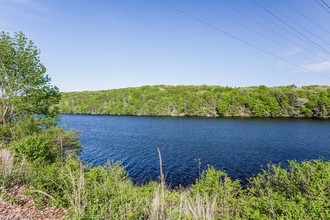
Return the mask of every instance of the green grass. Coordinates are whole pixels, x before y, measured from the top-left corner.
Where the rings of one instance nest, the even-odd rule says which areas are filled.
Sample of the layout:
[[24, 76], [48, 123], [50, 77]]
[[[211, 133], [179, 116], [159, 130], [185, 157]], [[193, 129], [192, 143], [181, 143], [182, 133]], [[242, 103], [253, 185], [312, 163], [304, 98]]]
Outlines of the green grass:
[[[3, 155], [0, 160], [1, 168], [0, 176], [2, 188], [17, 185], [24, 185], [39, 204], [46, 205], [55, 205], [69, 209], [68, 219], [330, 219], [330, 162], [317, 160], [298, 163], [290, 160], [288, 169], [284, 169], [277, 165], [270, 165], [269, 169], [250, 179], [248, 187], [243, 188], [238, 181], [231, 180], [226, 173], [217, 170], [211, 167], [201, 175], [201, 179], [196, 181], [191, 187], [171, 190], [163, 183], [152, 182], [139, 186], [134, 185], [121, 165], [114, 163], [109, 163], [104, 166], [90, 167], [84, 165], [76, 158], [67, 158], [62, 162], [39, 166], [28, 161], [23, 170], [21, 163], [14, 163], [14, 160], [5, 160]], [[2, 181], [12, 174], [12, 184]], [[11, 157], [7, 154], [6, 158]]]

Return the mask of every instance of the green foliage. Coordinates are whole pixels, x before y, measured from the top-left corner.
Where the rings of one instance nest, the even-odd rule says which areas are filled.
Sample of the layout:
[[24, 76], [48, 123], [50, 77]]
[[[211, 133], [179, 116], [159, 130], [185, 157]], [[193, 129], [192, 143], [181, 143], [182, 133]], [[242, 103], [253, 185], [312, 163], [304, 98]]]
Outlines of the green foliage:
[[76, 158], [67, 159], [63, 161], [49, 164], [32, 163], [16, 164], [6, 162], [7, 166], [4, 166], [4, 159], [0, 160], [0, 186], [12, 187], [18, 185], [24, 184], [30, 193], [41, 205], [52, 204], [63, 207], [68, 208], [69, 212], [67, 218], [72, 219], [330, 219], [330, 162], [324, 161], [307, 161], [299, 163], [290, 160], [288, 169], [284, 169], [277, 165], [270, 165], [268, 170], [250, 179], [249, 184], [246, 188], [242, 188], [238, 181], [233, 181], [223, 172], [210, 167], [202, 175], [190, 188], [170, 190], [164, 184], [152, 182], [146, 185], [135, 186], [128, 177], [123, 167], [117, 164], [109, 163], [104, 166], [91, 167], [84, 165]]
[[17, 186], [21, 186], [27, 183], [29, 179], [30, 167], [28, 163], [24, 160], [19, 161], [18, 163], [14, 163], [14, 157], [10, 150], [4, 149], [0, 149], [0, 190], [1, 192], [1, 188], [8, 188]]
[[276, 165], [270, 166], [269, 170], [251, 179], [251, 184], [248, 190], [248, 200], [251, 208], [248, 213], [249, 219], [253, 216], [259, 216], [260, 218], [279, 219], [330, 219], [330, 201], [330, 162], [312, 161], [305, 161], [300, 164], [290, 160], [290, 167], [288, 171]]
[[146, 86], [135, 88], [130, 88], [91, 92], [77, 92], [63, 93], [59, 106], [61, 113], [100, 114], [131, 115], [166, 116], [196, 116], [219, 117], [303, 117], [326, 118], [330, 118], [330, 88], [327, 86], [312, 86], [299, 88], [294, 86], [268, 88], [264, 86], [240, 88], [234, 88], [215, 86], [170, 86], [159, 85], [155, 86]]
[[36, 124], [50, 125], [49, 124], [55, 125], [58, 114], [58, 110], [55, 106], [58, 102], [60, 98], [60, 94], [57, 87], [50, 85], [50, 79], [46, 73], [46, 69], [40, 61], [39, 56], [40, 52], [33, 43], [34, 42], [28, 40], [22, 32], [16, 33], [12, 37], [9, 33], [1, 32], [0, 35], [0, 116], [0, 125], [9, 126], [19, 121], [27, 120], [32, 118], [36, 121], [40, 121], [41, 122]]
[[46, 163], [50, 164], [60, 160], [64, 157], [65, 152], [70, 151], [80, 151], [80, 146], [78, 140], [77, 133], [73, 131], [68, 132], [61, 128], [52, 127], [43, 131], [26, 136], [19, 140], [11, 143], [9, 147], [13, 150], [17, 158], [22, 159], [26, 159], [31, 162], [39, 164], [39, 163], [43, 164]]
[[[26, 185], [30, 194], [35, 198], [35, 200], [39, 206], [43, 207], [47, 204], [56, 205], [62, 207], [68, 206], [68, 201], [64, 199], [64, 192], [63, 190], [64, 184], [62, 180], [61, 171], [63, 164], [59, 162], [56, 162], [51, 164], [44, 164], [32, 163], [32, 169], [29, 174], [30, 179]], [[47, 194], [38, 193], [43, 192]]]
[[[80, 150], [78, 133], [54, 126], [59, 117], [56, 105], [60, 96], [57, 88], [50, 85], [50, 79], [45, 73], [45, 68], [39, 61], [39, 50], [21, 33], [16, 33], [13, 37], [3, 32], [0, 35], [0, 195], [3, 188], [24, 186], [40, 205], [52, 204], [69, 209], [68, 218], [73, 219], [330, 219], [330, 161], [314, 161], [298, 163], [291, 161], [288, 170], [272, 164], [268, 170], [251, 179], [247, 188], [243, 188], [237, 180], [233, 181], [223, 172], [210, 167], [202, 175], [190, 188], [171, 190], [163, 183], [152, 182], [146, 185], [137, 186], [132, 183], [123, 167], [118, 164], [109, 163], [104, 166], [90, 167], [81, 163], [76, 154]], [[264, 86], [244, 88], [233, 88], [213, 86], [145, 86], [138, 88], [131, 88], [96, 92], [64, 93], [59, 106], [63, 113], [118, 114], [139, 115], [201, 116], [280, 117], [305, 117], [328, 118], [330, 113], [330, 88], [326, 86], [311, 86], [299, 88], [293, 86], [268, 88]]]
[[0, 149], [2, 145], [4, 145], [10, 141], [8, 137], [10, 137], [10, 130], [9, 126], [2, 125], [1, 127], [0, 125]]
[[216, 171], [213, 167], [209, 167], [202, 175], [201, 179], [197, 181], [189, 190], [192, 196], [202, 195], [206, 203], [205, 198], [212, 198], [215, 206], [214, 210], [218, 216], [224, 219], [229, 218], [236, 218], [240, 216], [240, 211], [243, 207], [244, 202], [242, 199], [243, 191], [241, 186], [238, 180], [233, 181], [222, 171]]
[[92, 218], [95, 219], [142, 219], [146, 218], [145, 210], [153, 195], [153, 190], [147, 190], [147, 186], [138, 187], [134, 186], [130, 180], [129, 180], [125, 171], [121, 166], [114, 164], [109, 164], [104, 167], [98, 167], [88, 170], [85, 174], [86, 199], [85, 210], [85, 218], [88, 219]]
[[14, 150], [15, 153], [20, 159], [25, 158], [29, 161], [31, 162], [42, 163], [46, 162], [47, 163], [55, 162], [56, 158], [58, 154], [51, 144], [49, 140], [43, 135], [31, 135], [26, 137], [19, 141], [12, 143], [10, 148]]

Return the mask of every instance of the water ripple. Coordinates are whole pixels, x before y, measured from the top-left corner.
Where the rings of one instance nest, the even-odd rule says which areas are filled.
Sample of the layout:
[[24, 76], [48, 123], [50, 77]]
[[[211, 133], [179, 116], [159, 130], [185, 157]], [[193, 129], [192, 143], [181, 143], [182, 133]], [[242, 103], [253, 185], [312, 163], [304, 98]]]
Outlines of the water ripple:
[[288, 160], [294, 159], [298, 161], [321, 158], [330, 160], [330, 120], [282, 119], [220, 119], [198, 118], [138, 117], [78, 115], [63, 115], [60, 124], [65, 124], [68, 129], [75, 129], [81, 131], [81, 142], [83, 150], [80, 156], [83, 161], [95, 165], [103, 164], [107, 161], [117, 161], [122, 163], [132, 180], [137, 184], [145, 183], [151, 180], [158, 180], [159, 174], [159, 165], [157, 147], [161, 150], [163, 161], [163, 168], [167, 183], [172, 186], [182, 185], [186, 186], [192, 184], [198, 176], [198, 163], [200, 159], [202, 171], [211, 166], [226, 171], [230, 177], [237, 179], [245, 183], [248, 178], [256, 174], [269, 163], [280, 163], [285, 167]]

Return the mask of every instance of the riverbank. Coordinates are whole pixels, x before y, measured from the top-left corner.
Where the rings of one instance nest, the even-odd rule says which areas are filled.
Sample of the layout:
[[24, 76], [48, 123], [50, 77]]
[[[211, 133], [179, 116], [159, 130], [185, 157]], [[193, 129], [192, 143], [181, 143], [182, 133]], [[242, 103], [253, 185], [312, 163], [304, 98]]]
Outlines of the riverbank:
[[[11, 163], [7, 162], [6, 166], [2, 157], [0, 176], [2, 189], [9, 191], [13, 189], [25, 189], [24, 195], [29, 195], [26, 204], [35, 204], [39, 207], [47, 208], [41, 211], [23, 206], [18, 202], [16, 206], [6, 204], [0, 213], [7, 217], [13, 214], [27, 217], [40, 214], [45, 219], [64, 215], [69, 219], [326, 219], [330, 218], [329, 209], [330, 161], [307, 161], [300, 163], [291, 161], [288, 169], [283, 169], [278, 165], [271, 165], [269, 169], [250, 179], [247, 187], [243, 188], [237, 180], [231, 180], [225, 172], [219, 171], [211, 167], [200, 176], [192, 186], [184, 188], [169, 189], [162, 180], [138, 186], [134, 185], [121, 165], [108, 163], [107, 165], [92, 167], [84, 165], [75, 157], [68, 157], [61, 161], [49, 164], [37, 164], [30, 162]], [[10, 196], [10, 200], [16, 200], [14, 196]], [[58, 208], [48, 208], [54, 205]], [[0, 194], [2, 199], [5, 194]]]
[[270, 87], [261, 86], [249, 87], [241, 87], [235, 88], [216, 86], [172, 86], [158, 85], [156, 86], [147, 86], [99, 91], [94, 91], [72, 92], [62, 93], [62, 98], [58, 106], [61, 113], [80, 114], [97, 114], [120, 115], [153, 116], [189, 116], [194, 117], [198, 116], [205, 117], [263, 117], [305, 118], [330, 118], [330, 86], [308, 86], [300, 87], [292, 86]]

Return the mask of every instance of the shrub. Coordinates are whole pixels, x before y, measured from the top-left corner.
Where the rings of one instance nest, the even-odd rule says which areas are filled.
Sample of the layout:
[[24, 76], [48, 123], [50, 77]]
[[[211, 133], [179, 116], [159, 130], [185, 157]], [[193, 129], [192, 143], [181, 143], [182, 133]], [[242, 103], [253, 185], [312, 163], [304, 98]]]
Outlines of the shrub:
[[51, 142], [45, 135], [39, 135], [41, 134], [37, 135], [31, 135], [26, 137], [19, 141], [12, 143], [11, 146], [15, 153], [19, 158], [20, 159], [25, 158], [29, 161], [35, 163], [43, 163], [41, 164], [48, 163], [53, 163], [60, 154], [58, 149], [54, 149], [54, 147]]
[[40, 132], [32, 134], [10, 144], [10, 148], [13, 149], [16, 155], [19, 159], [26, 158], [28, 161], [39, 164], [39, 163], [43, 164], [46, 163], [50, 164], [63, 159], [64, 154], [70, 151], [76, 151], [80, 150], [80, 147], [78, 139], [78, 134], [74, 131], [66, 131], [62, 128], [57, 128], [53, 127]]
[[[215, 203], [215, 212], [223, 218], [227, 218], [239, 215], [240, 210], [243, 203], [241, 199], [243, 191], [240, 184], [238, 180], [234, 181], [231, 180], [226, 173], [222, 171], [217, 171], [214, 167], [210, 167], [202, 173], [202, 177], [191, 187], [190, 191], [192, 196], [196, 197], [197, 201], [201, 200], [205, 203]], [[210, 204], [207, 205], [210, 206]]]
[[251, 179], [251, 184], [248, 190], [248, 194], [249, 204], [254, 213], [248, 213], [249, 218], [257, 212], [264, 217], [280, 219], [330, 219], [330, 205], [329, 201], [330, 197], [330, 162], [324, 162], [316, 160], [318, 161], [305, 161], [300, 164], [291, 160], [289, 163], [289, 170], [285, 170], [278, 165], [273, 165], [269, 167], [269, 170]]

